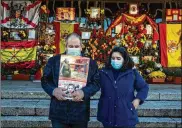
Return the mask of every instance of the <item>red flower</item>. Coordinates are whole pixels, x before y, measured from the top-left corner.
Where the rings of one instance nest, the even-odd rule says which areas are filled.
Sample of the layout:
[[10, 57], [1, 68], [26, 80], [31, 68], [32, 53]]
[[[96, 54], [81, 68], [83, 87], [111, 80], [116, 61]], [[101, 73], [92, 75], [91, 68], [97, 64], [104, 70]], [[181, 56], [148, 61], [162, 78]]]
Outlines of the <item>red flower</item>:
[[124, 34], [128, 33], [128, 27], [126, 25], [124, 28]]
[[147, 34], [147, 30], [145, 29], [143, 29], [142, 33], [145, 34]]
[[142, 24], [138, 26], [139, 33], [140, 31], [141, 33], [144, 28], [144, 25]]
[[140, 33], [137, 35], [137, 39], [140, 39], [142, 37], [142, 33]]
[[131, 36], [128, 36], [128, 41], [131, 41]]
[[143, 48], [144, 44], [142, 42], [138, 41], [137, 44], [137, 46], [139, 49]]
[[134, 43], [134, 41], [133, 43], [132, 41], [128, 43], [129, 47], [133, 47]]

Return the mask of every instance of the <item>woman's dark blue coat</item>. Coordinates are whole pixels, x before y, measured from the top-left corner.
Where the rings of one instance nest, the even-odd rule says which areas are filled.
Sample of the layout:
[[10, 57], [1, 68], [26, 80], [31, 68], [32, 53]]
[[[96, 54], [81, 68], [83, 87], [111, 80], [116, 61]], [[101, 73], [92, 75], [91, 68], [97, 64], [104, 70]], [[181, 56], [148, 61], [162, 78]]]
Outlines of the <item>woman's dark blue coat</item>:
[[[119, 75], [116, 80], [115, 80], [111, 69], [107, 69], [105, 68], [101, 70], [100, 71], [100, 77], [101, 95], [98, 106], [98, 112], [97, 119], [101, 122], [106, 126], [111, 126], [111, 127], [115, 126], [119, 127], [124, 126], [132, 126], [137, 124], [138, 122], [138, 117], [137, 112], [134, 107], [132, 103], [132, 101], [136, 98], [140, 99], [141, 100], [140, 104], [142, 104], [147, 97], [148, 92], [149, 88], [148, 85], [141, 76], [136, 69], [129, 69], [123, 72], [120, 72]], [[135, 89], [137, 92], [136, 97], [134, 94]]]

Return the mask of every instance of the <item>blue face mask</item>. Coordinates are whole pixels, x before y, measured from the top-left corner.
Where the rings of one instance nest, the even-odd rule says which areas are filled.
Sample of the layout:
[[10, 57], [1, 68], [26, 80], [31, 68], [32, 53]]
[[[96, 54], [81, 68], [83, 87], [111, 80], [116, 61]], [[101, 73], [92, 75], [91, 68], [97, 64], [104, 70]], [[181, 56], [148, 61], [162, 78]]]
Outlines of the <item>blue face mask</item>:
[[121, 68], [123, 64], [123, 60], [115, 60], [111, 59], [111, 64], [114, 69], [118, 69], [117, 70]]
[[68, 56], [69, 55], [76, 56], [80, 56], [81, 54], [81, 52], [80, 48], [68, 48], [67, 51]]

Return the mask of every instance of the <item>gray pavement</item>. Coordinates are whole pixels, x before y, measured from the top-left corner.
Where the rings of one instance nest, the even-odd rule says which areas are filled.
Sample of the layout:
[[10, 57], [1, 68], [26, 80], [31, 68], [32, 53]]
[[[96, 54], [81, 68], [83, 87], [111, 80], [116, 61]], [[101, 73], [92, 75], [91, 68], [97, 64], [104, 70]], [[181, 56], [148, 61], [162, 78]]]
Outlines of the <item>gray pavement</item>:
[[[40, 82], [22, 81], [1, 81], [1, 121], [2, 127], [18, 127], [16, 128], [24, 127], [22, 128], [31, 127], [38, 127], [36, 128], [45, 127], [51, 127], [51, 123], [48, 119], [49, 106], [50, 102], [50, 98], [43, 90]], [[181, 85], [159, 84], [152, 85], [152, 83], [149, 87], [149, 94], [147, 100], [137, 110], [139, 117], [140, 122], [136, 127], [143, 128], [182, 128], [181, 121], [182, 116], [181, 114], [182, 110], [181, 97]], [[90, 115], [89, 128], [102, 127], [101, 123], [97, 121], [96, 117], [98, 100], [100, 96], [100, 92], [99, 92], [91, 98]]]
[[[1, 114], [4, 115], [27, 115], [37, 115], [41, 116], [44, 115], [48, 115], [49, 109], [50, 100], [33, 100], [15, 99], [5, 99], [1, 101]], [[137, 109], [138, 115], [142, 117], [180, 117], [182, 109], [180, 101], [147, 101]], [[91, 101], [90, 112], [90, 116], [94, 116], [93, 117], [97, 115], [97, 108], [98, 100], [93, 100]]]

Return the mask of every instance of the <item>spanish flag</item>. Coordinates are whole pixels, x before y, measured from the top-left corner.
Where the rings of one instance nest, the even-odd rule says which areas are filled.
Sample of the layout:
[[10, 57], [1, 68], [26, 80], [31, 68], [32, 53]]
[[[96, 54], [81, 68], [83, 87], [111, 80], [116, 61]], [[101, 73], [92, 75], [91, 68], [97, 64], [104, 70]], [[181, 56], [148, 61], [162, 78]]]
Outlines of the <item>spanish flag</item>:
[[180, 24], [159, 24], [160, 34], [160, 42], [161, 58], [161, 62], [162, 66], [167, 67], [181, 67], [182, 65], [181, 53], [182, 35], [182, 25]]
[[16, 68], [20, 69], [25, 68], [33, 68], [35, 66], [36, 56], [36, 47], [37, 41], [23, 41], [19, 42], [1, 42], [1, 62], [2, 62], [4, 67], [7, 68]]
[[68, 35], [71, 33], [76, 32], [74, 33], [80, 34], [79, 28], [79, 24], [77, 23], [68, 23], [58, 22], [54, 22], [54, 25], [56, 33], [55, 41], [56, 47], [56, 52], [57, 54], [64, 53], [65, 51], [65, 39], [67, 36]]

